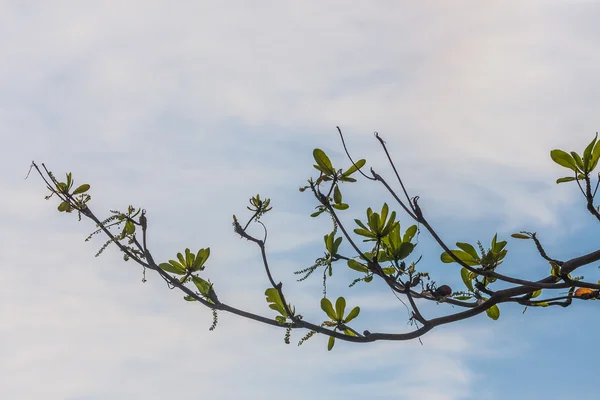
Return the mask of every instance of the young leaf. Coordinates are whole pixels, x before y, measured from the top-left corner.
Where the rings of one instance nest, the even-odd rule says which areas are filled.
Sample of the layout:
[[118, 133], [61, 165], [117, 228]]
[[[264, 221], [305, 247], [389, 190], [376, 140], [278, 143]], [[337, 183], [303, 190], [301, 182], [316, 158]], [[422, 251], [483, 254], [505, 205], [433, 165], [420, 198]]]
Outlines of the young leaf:
[[459, 242], [455, 243], [460, 249], [464, 251], [468, 254], [472, 256], [475, 260], [479, 259], [479, 256], [477, 252], [473, 246], [467, 243]]
[[342, 195], [338, 185], [337, 184], [334, 188], [334, 196], [333, 194], [334, 201], [336, 204], [340, 204], [342, 201]]
[[328, 175], [331, 175], [335, 174], [335, 170], [334, 170], [331, 162], [327, 155], [321, 150], [317, 148], [313, 152], [313, 156], [316, 162], [323, 172]]
[[169, 262], [171, 263], [163, 263], [159, 264], [159, 267], [165, 271], [179, 275], [183, 275], [186, 273], [184, 268], [176, 262], [174, 261]]
[[339, 297], [336, 301], [335, 307], [336, 315], [338, 319], [342, 319], [345, 313], [346, 301], [344, 297]]
[[330, 335], [328, 342], [328, 351], [331, 351], [334, 346], [335, 342], [335, 337], [331, 336]]
[[330, 300], [325, 297], [321, 299], [321, 309], [328, 315], [331, 320], [337, 320], [337, 317]]
[[353, 259], [349, 259], [347, 262], [348, 267], [359, 272], [363, 272], [366, 273], [368, 272], [368, 268], [364, 265], [360, 263]]
[[556, 182], [557, 184], [562, 183], [573, 181], [577, 180], [576, 179], [575, 177], [564, 177], [562, 178], [558, 178]]
[[[479, 261], [475, 260], [472, 256], [465, 252], [460, 250], [453, 250], [452, 252], [456, 257], [467, 265], [472, 266], [479, 265], [480, 263]], [[457, 262], [450, 255], [445, 252], [443, 252], [440, 257], [442, 262], [446, 263], [450, 263]]]
[[361, 159], [357, 161], [356, 162], [356, 163], [347, 169], [342, 175], [344, 177], [348, 177], [359, 169], [363, 167], [366, 162], [366, 160], [365, 159]]
[[572, 151], [571, 154], [576, 163], [577, 166], [580, 171], [584, 171], [584, 167], [583, 162], [581, 158], [577, 152]]
[[536, 298], [541, 295], [542, 291], [542, 289], [540, 289], [535, 291], [534, 291], [531, 296], [532, 300], [534, 298]]
[[337, 204], [333, 204], [332, 207], [338, 210], [345, 210], [349, 208], [349, 205], [345, 203], [341, 203]]
[[591, 171], [590, 166], [591, 168], [591, 164], [590, 162], [592, 157], [592, 153], [597, 140], [598, 135], [597, 132], [595, 137], [586, 148], [584, 151], [583, 156], [583, 161], [584, 171], [587, 172]]
[[577, 173], [577, 168], [576, 163], [572, 156], [565, 152], [556, 148], [555, 150], [552, 150], [550, 154], [553, 161], [558, 164], [564, 167], [572, 170]]
[[208, 296], [210, 290], [212, 286], [210, 283], [200, 277], [192, 275], [192, 280], [195, 285], [203, 296]]
[[416, 225], [412, 225], [406, 230], [404, 235], [402, 239], [403, 242], [410, 242], [416, 233], [417, 231], [417, 227]]
[[518, 233], [515, 233], [511, 235], [513, 238], [522, 239], [528, 239], [532, 238], [530, 236]]
[[467, 269], [463, 267], [461, 270], [461, 277], [465, 285], [469, 290], [469, 291], [473, 292], [473, 287], [472, 283], [471, 274]]
[[83, 193], [89, 190], [90, 189], [90, 185], [88, 184], [82, 184], [84, 185], [80, 185], [73, 193], [73, 195], [75, 195]]
[[494, 305], [486, 310], [486, 313], [491, 319], [496, 320], [498, 319], [500, 315], [500, 311], [498, 306], [496, 305]]
[[359, 315], [360, 311], [360, 307], [358, 306], [357, 306], [353, 308], [343, 321], [344, 323], [348, 323]]

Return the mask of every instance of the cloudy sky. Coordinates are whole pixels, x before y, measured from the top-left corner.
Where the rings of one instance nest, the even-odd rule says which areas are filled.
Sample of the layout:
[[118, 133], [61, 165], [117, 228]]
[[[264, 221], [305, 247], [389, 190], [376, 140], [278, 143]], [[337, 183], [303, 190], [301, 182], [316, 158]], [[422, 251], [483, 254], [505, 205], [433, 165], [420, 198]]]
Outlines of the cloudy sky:
[[[142, 270], [111, 249], [94, 259], [102, 241], [83, 242], [94, 225], [56, 212], [57, 202], [44, 201], [45, 186], [36, 175], [24, 180], [31, 161], [44, 162], [59, 176], [71, 170], [77, 183], [91, 183], [92, 208], [100, 217], [131, 204], [148, 209], [150, 247], [161, 262], [186, 248], [213, 250], [206, 272], [224, 302], [272, 317], [262, 295], [268, 286], [256, 248], [232, 233], [231, 215], [245, 216], [247, 198], [257, 193], [272, 198], [274, 209], [264, 220], [269, 229], [268, 250], [276, 280], [282, 280], [289, 299], [308, 320], [320, 321], [321, 277], [297, 283], [293, 271], [307, 267], [323, 253], [322, 236], [330, 230], [326, 219], [309, 219], [315, 201], [297, 189], [312, 175], [312, 148], [323, 148], [340, 168], [348, 166], [334, 127], [342, 126], [352, 153], [387, 178], [393, 176], [372, 133], [377, 130], [386, 141], [412, 195], [420, 195], [422, 208], [447, 242], [489, 240], [497, 231], [502, 239], [519, 230], [538, 231], [552, 257], [566, 259], [596, 249], [594, 224], [574, 186], [553, 184], [564, 172], [548, 158], [551, 148], [581, 151], [600, 128], [600, 31], [597, 26], [600, 2], [567, 0], [521, 1], [253, 1], [82, 1], [0, 0], [0, 79], [1, 195], [0, 397], [4, 399], [165, 399], [170, 398], [261, 399], [279, 395], [291, 399], [317, 398], [422, 399], [586, 398], [598, 390], [592, 370], [597, 363], [598, 310], [594, 302], [580, 302], [568, 309], [528, 309], [504, 305], [498, 322], [482, 316], [434, 330], [419, 341], [357, 345], [338, 342], [332, 352], [326, 352], [326, 338], [317, 336], [298, 348], [303, 332], [293, 332], [291, 345], [283, 344], [284, 331], [221, 313], [216, 332], [209, 332], [211, 311], [185, 301], [152, 273], [142, 285]], [[406, 309], [379, 283], [348, 289], [355, 274], [340, 264], [328, 289], [331, 297], [343, 296], [363, 309], [354, 326], [358, 330], [402, 332], [408, 330]], [[527, 278], [544, 277], [549, 269], [528, 242], [511, 240], [503, 272]], [[390, 199], [378, 185], [363, 181], [346, 191], [348, 227], [369, 206], [377, 208]], [[438, 263], [440, 251], [424, 233], [415, 254], [436, 278], [460, 288], [459, 269]], [[453, 310], [428, 304], [424, 310], [432, 315]], [[599, 279], [597, 267], [582, 270], [590, 280]], [[411, 222], [402, 215], [404, 229]]]

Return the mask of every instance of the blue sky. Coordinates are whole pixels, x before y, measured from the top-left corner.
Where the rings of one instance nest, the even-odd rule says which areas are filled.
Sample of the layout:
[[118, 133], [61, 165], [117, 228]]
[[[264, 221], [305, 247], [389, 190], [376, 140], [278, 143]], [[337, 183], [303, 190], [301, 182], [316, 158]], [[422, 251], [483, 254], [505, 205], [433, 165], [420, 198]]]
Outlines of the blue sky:
[[[537, 231], [552, 257], [567, 259], [596, 249], [594, 224], [574, 186], [553, 184], [564, 172], [549, 159], [550, 149], [582, 150], [600, 126], [598, 2], [565, 0], [420, 2], [266, 1], [152, 1], [52, 2], [0, 1], [0, 132], [3, 147], [0, 208], [3, 288], [0, 292], [0, 397], [8, 399], [161, 399], [168, 398], [259, 399], [285, 394], [286, 398], [454, 399], [557, 398], [587, 397], [597, 391], [593, 375], [598, 311], [595, 302], [580, 302], [567, 309], [528, 309], [503, 304], [498, 322], [482, 316], [434, 329], [419, 341], [357, 345], [339, 342], [327, 353], [325, 337], [314, 337], [300, 348], [295, 345], [304, 333], [293, 333], [291, 346], [283, 343], [283, 331], [221, 313], [217, 330], [210, 333], [211, 311], [185, 302], [152, 274], [143, 285], [141, 270], [111, 249], [97, 259], [93, 257], [103, 241], [83, 242], [94, 226], [56, 212], [57, 203], [44, 201], [44, 185], [35, 175], [24, 181], [30, 161], [45, 162], [57, 175], [72, 170], [76, 182], [92, 184], [92, 208], [99, 216], [132, 203], [148, 210], [151, 249], [161, 262], [188, 248], [212, 247], [207, 272], [223, 301], [269, 316], [263, 294], [268, 285], [256, 248], [232, 233], [231, 214], [244, 215], [247, 198], [257, 193], [272, 198], [274, 209], [263, 221], [270, 227], [268, 249], [276, 280], [282, 280], [289, 300], [310, 320], [319, 320], [320, 277], [296, 284], [293, 271], [307, 267], [322, 254], [322, 236], [330, 230], [326, 220], [308, 218], [315, 203], [297, 189], [313, 174], [312, 148], [323, 148], [337, 165], [347, 165], [334, 127], [341, 125], [352, 151], [385, 177], [393, 176], [372, 133], [377, 130], [386, 141], [412, 195], [420, 195], [422, 208], [448, 243], [489, 241], [496, 231], [502, 239], [519, 230]], [[362, 310], [355, 329], [400, 332], [408, 329], [406, 310], [381, 283], [348, 289], [354, 273], [340, 264], [328, 289], [334, 298], [341, 294]], [[544, 277], [549, 269], [528, 242], [511, 240], [503, 272], [525, 278]], [[460, 288], [459, 269], [439, 263], [440, 250], [422, 233], [416, 252], [436, 279]], [[369, 206], [377, 208], [390, 197], [369, 181], [344, 192], [352, 207], [346, 212], [348, 225]], [[429, 304], [422, 307], [430, 315], [452, 309]], [[581, 269], [587, 279], [599, 279], [594, 265]], [[404, 229], [412, 223], [402, 215]]]

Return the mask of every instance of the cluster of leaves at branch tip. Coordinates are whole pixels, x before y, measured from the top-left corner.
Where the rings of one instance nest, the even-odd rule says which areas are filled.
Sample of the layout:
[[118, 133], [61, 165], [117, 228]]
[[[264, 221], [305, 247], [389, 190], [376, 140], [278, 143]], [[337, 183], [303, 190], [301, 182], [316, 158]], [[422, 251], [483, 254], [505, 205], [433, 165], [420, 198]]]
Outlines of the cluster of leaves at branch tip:
[[49, 200], [55, 193], [61, 197], [62, 201], [57, 208], [59, 212], [71, 213], [75, 209], [79, 211], [85, 208], [86, 203], [91, 200], [91, 196], [86, 193], [90, 188], [90, 184], [83, 184], [79, 186], [71, 192], [74, 185], [74, 181], [72, 178], [72, 173], [66, 173], [66, 182], [60, 182], [50, 173], [48, 174], [55, 185], [55, 188], [47, 187], [52, 192], [44, 199]]
[[[451, 250], [452, 255], [443, 251], [440, 258], [443, 263], [454, 263], [458, 260], [471, 267], [479, 266], [482, 271], [493, 271], [500, 265], [507, 254], [506, 246], [507, 241], [497, 241], [497, 234], [495, 234], [491, 242], [491, 246], [486, 250], [480, 242], [478, 242], [479, 254], [474, 246], [468, 243], [461, 242], [457, 242], [456, 245], [459, 249], [455, 250]], [[456, 293], [455, 299], [464, 301], [474, 297], [481, 302], [488, 299], [481, 295], [481, 289], [485, 289], [488, 285], [496, 281], [496, 278], [483, 276], [467, 269], [463, 267], [461, 270], [461, 277], [468, 291], [464, 292]], [[496, 321], [500, 315], [500, 310], [496, 304], [486, 310], [487, 315]]]
[[[160, 268], [167, 272], [182, 276], [179, 280], [182, 284], [190, 280], [194, 283], [202, 297], [209, 302], [214, 304], [218, 302], [212, 283], [203, 279], [195, 273], [202, 271], [206, 268], [205, 264], [210, 255], [210, 248], [201, 249], [195, 254], [186, 247], [184, 254], [177, 252], [177, 260], [170, 260], [166, 263], [159, 264]], [[195, 301], [196, 299], [190, 295], [183, 298], [188, 301]]]
[[[335, 310], [329, 298], [321, 298], [321, 308], [327, 315], [330, 319], [323, 322], [321, 326], [333, 327], [334, 331], [339, 330], [343, 332], [344, 334], [352, 336], [357, 336], [355, 331], [346, 325], [360, 314], [360, 307], [356, 306], [345, 316], [346, 301], [344, 297], [338, 297], [335, 304]], [[328, 342], [328, 352], [332, 349], [335, 343], [335, 337], [330, 336]]]
[[[344, 182], [353, 183], [357, 180], [350, 176], [356, 172], [365, 165], [366, 160], [361, 159], [356, 162], [345, 171], [341, 169], [337, 170], [333, 167], [332, 162], [323, 150], [316, 148], [313, 152], [313, 157], [316, 163], [313, 165], [316, 170], [320, 172], [320, 176], [315, 181], [309, 180], [309, 186], [300, 187], [299, 191], [303, 192], [307, 189], [317, 186], [324, 182], [333, 182], [332, 190], [333, 196], [329, 195], [326, 197], [329, 204], [336, 210], [345, 210], [349, 208], [348, 204], [343, 202], [343, 196], [338, 183]], [[327, 210], [327, 206], [324, 204], [317, 207], [317, 211], [311, 214], [311, 217], [316, 217]]]
[[568, 153], [562, 150], [556, 149], [550, 152], [551, 157], [554, 162], [572, 171], [574, 175], [557, 179], [556, 184], [561, 183], [582, 180], [589, 176], [590, 172], [595, 169], [600, 159], [600, 141], [598, 141], [598, 132], [595, 137], [585, 149], [582, 157], [576, 152], [572, 151]]

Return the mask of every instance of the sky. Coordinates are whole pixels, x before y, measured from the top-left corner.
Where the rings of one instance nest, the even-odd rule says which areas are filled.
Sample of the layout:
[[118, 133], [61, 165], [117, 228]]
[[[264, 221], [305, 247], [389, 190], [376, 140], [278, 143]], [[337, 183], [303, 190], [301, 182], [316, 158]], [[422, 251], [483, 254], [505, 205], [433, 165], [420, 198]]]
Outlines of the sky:
[[[482, 316], [433, 329], [419, 341], [355, 344], [340, 342], [328, 353], [326, 337], [316, 336], [299, 347], [295, 345], [306, 332], [292, 332], [292, 345], [284, 344], [284, 331], [220, 312], [217, 330], [210, 332], [211, 312], [170, 289], [151, 272], [142, 284], [142, 270], [112, 248], [94, 259], [103, 240], [84, 241], [94, 224], [57, 212], [55, 199], [45, 201], [45, 184], [33, 173], [25, 180], [31, 161], [43, 162], [59, 177], [70, 171], [77, 183], [91, 183], [91, 209], [101, 217], [131, 204], [148, 210], [149, 246], [158, 261], [167, 261], [185, 249], [212, 248], [204, 276], [212, 280], [221, 301], [273, 318], [262, 294], [268, 285], [257, 247], [234, 235], [231, 214], [247, 219], [246, 200], [257, 193], [272, 199], [273, 210], [263, 220], [269, 231], [267, 250], [275, 279], [282, 282], [289, 301], [310, 321], [320, 322], [321, 274], [298, 283], [294, 271], [308, 267], [324, 253], [322, 236], [332, 230], [326, 218], [309, 218], [316, 204], [309, 194], [297, 191], [314, 173], [311, 150], [321, 147], [341, 169], [349, 166], [335, 128], [341, 126], [352, 154], [392, 182], [393, 174], [373, 133], [384, 138], [411, 195], [419, 195], [423, 211], [446, 242], [489, 242], [496, 232], [503, 240], [519, 230], [537, 231], [551, 257], [566, 259], [596, 250], [594, 222], [575, 186], [554, 184], [565, 173], [549, 159], [551, 148], [582, 151], [599, 129], [600, 2], [564, 0], [498, 1], [292, 1], [70, 1], [0, 0], [0, 135], [3, 151], [0, 163], [1, 280], [0, 303], [0, 398], [56, 400], [202, 398], [222, 399], [307, 398], [431, 399], [586, 398], [597, 391], [594, 374], [598, 309], [594, 302], [579, 302], [568, 308], [523, 309], [503, 304], [498, 322]], [[357, 274], [338, 263], [328, 286], [329, 297], [345, 296], [349, 307], [361, 305], [361, 313], [352, 326], [358, 331], [407, 332], [407, 309], [379, 282], [347, 288]], [[509, 239], [509, 254], [500, 272], [528, 279], [546, 277], [549, 268], [529, 242]], [[367, 180], [342, 188], [351, 208], [342, 216], [350, 228], [367, 207], [380, 208], [384, 201], [401, 211], [381, 187]], [[439, 263], [440, 250], [423, 231], [414, 254], [436, 280], [461, 289], [458, 267]], [[454, 311], [451, 307], [422, 304], [427, 316]], [[595, 264], [581, 270], [591, 282], [600, 278]], [[402, 230], [412, 224], [406, 215], [401, 215]]]

